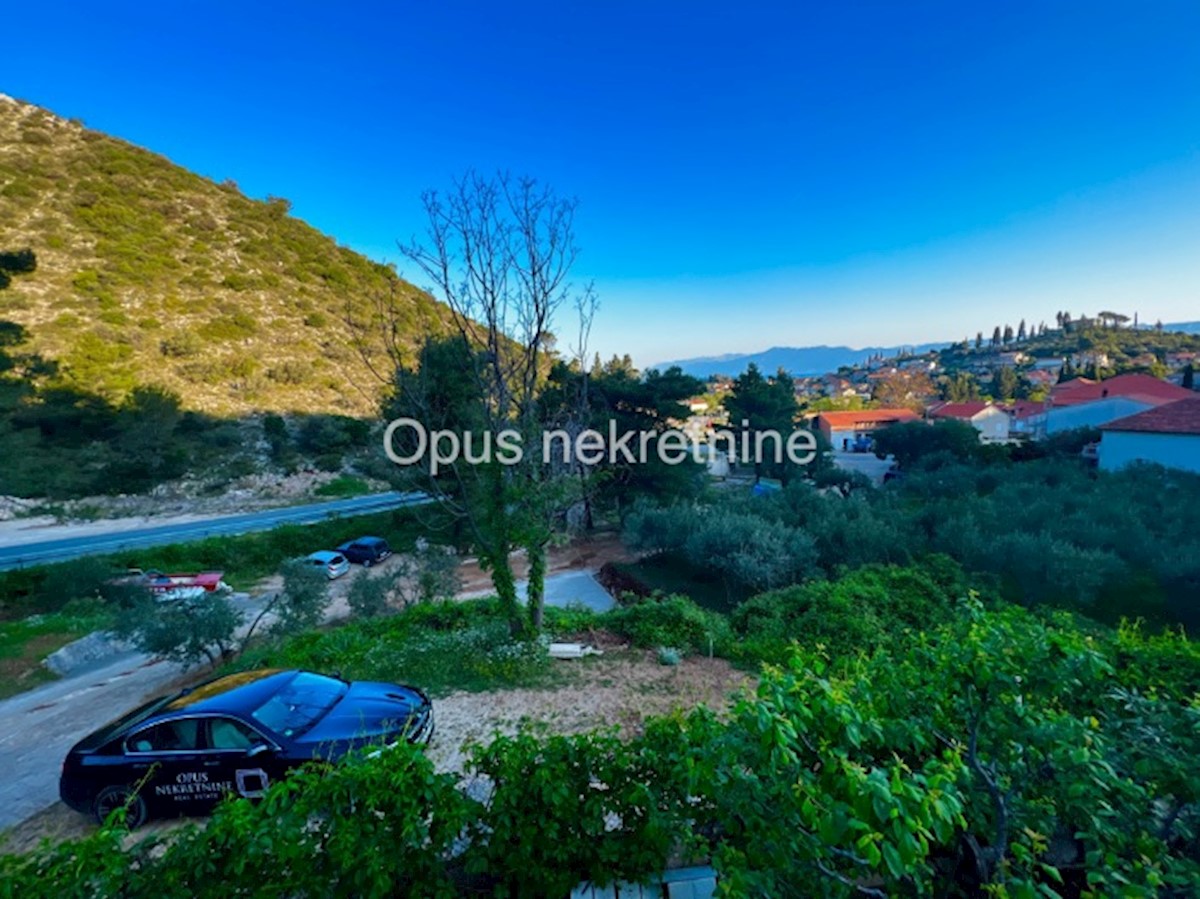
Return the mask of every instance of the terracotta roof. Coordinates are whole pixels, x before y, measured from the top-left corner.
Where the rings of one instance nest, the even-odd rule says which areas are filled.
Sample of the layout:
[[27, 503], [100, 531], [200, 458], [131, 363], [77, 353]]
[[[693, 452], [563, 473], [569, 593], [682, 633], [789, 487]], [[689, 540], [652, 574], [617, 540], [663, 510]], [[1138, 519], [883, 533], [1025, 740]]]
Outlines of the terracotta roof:
[[874, 410], [821, 412], [817, 417], [825, 422], [831, 427], [842, 427], [870, 423], [886, 423], [903, 422], [919, 420], [919, 416], [910, 409], [875, 409]]
[[1101, 430], [1126, 431], [1200, 435], [1200, 396], [1193, 394], [1190, 398], [1178, 400], [1155, 407], [1101, 426]]
[[1099, 382], [1081, 378], [1057, 385], [1051, 390], [1051, 401], [1053, 406], [1067, 406], [1114, 396], [1129, 398], [1158, 405], [1191, 396], [1191, 391], [1147, 374], [1138, 373], [1121, 375]]
[[935, 404], [929, 408], [928, 413], [930, 418], [948, 418], [968, 420], [988, 408], [992, 404], [981, 401], [974, 401], [972, 402], [944, 402]]
[[1046, 410], [1046, 404], [1040, 401], [1018, 400], [1004, 407], [1015, 419], [1022, 420], [1038, 415], [1044, 414]]

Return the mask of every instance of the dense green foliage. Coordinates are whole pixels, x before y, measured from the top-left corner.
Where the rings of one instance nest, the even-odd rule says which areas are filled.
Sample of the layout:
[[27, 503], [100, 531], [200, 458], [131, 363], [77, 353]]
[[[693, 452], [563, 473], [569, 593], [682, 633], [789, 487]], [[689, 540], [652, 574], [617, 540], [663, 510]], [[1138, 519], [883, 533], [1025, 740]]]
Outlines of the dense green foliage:
[[[258, 805], [232, 799], [208, 823], [121, 848], [119, 827], [26, 856], [0, 858], [3, 881], [18, 895], [52, 881], [61, 896], [334, 895], [564, 895], [578, 881], [639, 880], [659, 872], [671, 858], [713, 859], [722, 895], [789, 897], [868, 895], [1185, 897], [1200, 878], [1200, 780], [1189, 762], [1200, 749], [1200, 650], [1179, 636], [1148, 637], [1131, 626], [1114, 633], [1080, 625], [1063, 614], [1045, 618], [1010, 605], [988, 610], [964, 597], [923, 633], [899, 632], [883, 648], [834, 658], [825, 649], [797, 647], [720, 721], [705, 711], [649, 723], [642, 734], [620, 739], [608, 732], [546, 737], [526, 732], [473, 749], [467, 768], [484, 779], [465, 792], [405, 745], [328, 769], [313, 768], [274, 786]], [[855, 590], [882, 576], [911, 580], [890, 603], [896, 620], [921, 618], [935, 580], [954, 574], [941, 562], [922, 584], [918, 572], [869, 572]], [[487, 612], [485, 603], [470, 613], [457, 606], [418, 606], [425, 625]]]
[[477, 690], [542, 683], [551, 676], [550, 660], [541, 641], [512, 637], [496, 601], [412, 605], [396, 614], [355, 620], [329, 630], [314, 630], [251, 647], [230, 664], [239, 671], [260, 667], [295, 667], [323, 671], [338, 671], [348, 679], [392, 681], [400, 678], [419, 685], [433, 696], [459, 689]]
[[726, 506], [719, 515], [710, 515], [706, 507], [679, 504], [671, 506], [638, 508], [627, 517], [625, 532], [627, 541], [633, 549], [682, 557], [694, 566], [720, 578], [731, 602], [757, 591], [794, 583], [812, 574], [817, 560], [817, 552], [812, 536], [785, 523], [769, 521], [748, 508], [744, 512]]
[[[622, 518], [641, 498], [658, 500], [698, 496], [704, 488], [703, 466], [689, 458], [676, 465], [667, 465], [658, 457], [657, 446], [660, 435], [690, 415], [687, 400], [703, 391], [703, 383], [675, 368], [637, 372], [629, 358], [613, 357], [605, 363], [597, 357], [585, 378], [578, 365], [555, 364], [540, 398], [542, 416], [550, 427], [571, 427], [573, 411], [610, 444], [626, 433], [635, 436], [625, 443], [637, 462], [628, 462], [619, 452], [580, 473], [584, 483], [585, 525], [591, 528], [595, 519], [608, 513]], [[645, 458], [642, 462], [638, 441], [642, 433], [647, 434]]]
[[[730, 429], [739, 435], [738, 446], [742, 445], [740, 435], [745, 434], [752, 449], [754, 475], [756, 479], [765, 476], [778, 478], [785, 484], [800, 472], [798, 467], [789, 461], [778, 448], [778, 441], [785, 441], [792, 432], [798, 410], [792, 376], [781, 368], [774, 376], [765, 378], [753, 362], [743, 374], [734, 379], [731, 390], [724, 402], [729, 417]], [[772, 435], [771, 439], [766, 439], [765, 435]]]
[[[779, 585], [795, 582], [801, 573], [829, 576], [870, 563], [905, 563], [930, 553], [945, 553], [1010, 600], [1027, 605], [1046, 603], [1081, 610], [1110, 623], [1124, 616], [1200, 627], [1200, 478], [1193, 474], [1146, 466], [1115, 473], [1089, 471], [1076, 460], [1049, 458], [1020, 463], [964, 464], [936, 453], [928, 465], [913, 466], [905, 479], [881, 490], [854, 490], [849, 497], [822, 493], [805, 483], [795, 483], [775, 495], [754, 497], [726, 494], [700, 505], [676, 505], [632, 515], [626, 531], [632, 546], [648, 551], [673, 552], [710, 577], [727, 578], [745, 556], [787, 539], [813, 548], [797, 558], [807, 563]], [[692, 535], [727, 527], [735, 537], [705, 545], [706, 552], [689, 552]], [[742, 532], [763, 535], [748, 547], [735, 538]], [[760, 570], [768, 573], [780, 561], [771, 555]]]
[[739, 605], [730, 618], [738, 640], [737, 652], [741, 657], [781, 664], [786, 662], [796, 641], [812, 646], [821, 646], [833, 656], [851, 656], [884, 647], [901, 645], [922, 631], [949, 621], [956, 602], [966, 591], [965, 579], [960, 568], [946, 557], [933, 556], [908, 567], [873, 565], [860, 567], [835, 580], [818, 580], [761, 594]]

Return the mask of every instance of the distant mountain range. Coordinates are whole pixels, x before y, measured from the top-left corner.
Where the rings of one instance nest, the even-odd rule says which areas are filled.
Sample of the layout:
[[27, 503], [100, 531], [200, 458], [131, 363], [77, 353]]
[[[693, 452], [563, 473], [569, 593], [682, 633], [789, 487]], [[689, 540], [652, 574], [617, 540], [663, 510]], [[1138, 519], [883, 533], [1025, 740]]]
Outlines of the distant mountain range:
[[949, 342], [916, 345], [852, 348], [847, 346], [775, 347], [757, 353], [745, 354], [729, 354], [664, 362], [653, 367], [662, 370], [676, 365], [687, 374], [703, 378], [716, 374], [734, 376], [743, 372], [752, 363], [766, 374], [772, 374], [782, 368], [794, 376], [815, 375], [835, 371], [840, 367], [862, 363], [874, 355], [894, 356], [903, 351], [918, 354], [947, 347]]
[[[772, 374], [782, 368], [794, 376], [818, 375], [836, 371], [839, 367], [860, 364], [875, 355], [893, 357], [903, 352], [918, 354], [949, 347], [950, 341], [915, 345], [879, 346], [856, 348], [845, 346], [775, 347], [755, 353], [708, 356], [659, 363], [651, 367], [663, 370], [676, 365], [687, 374], [702, 378], [714, 375], [737, 376], [753, 363], [766, 374]], [[1200, 321], [1165, 324], [1164, 330], [1200, 334]], [[1147, 330], [1149, 326], [1142, 326], [1141, 330]]]
[[1194, 322], [1173, 323], [1164, 325], [1164, 330], [1170, 331], [1174, 331], [1192, 334], [1200, 334], [1200, 321], [1192, 321]]

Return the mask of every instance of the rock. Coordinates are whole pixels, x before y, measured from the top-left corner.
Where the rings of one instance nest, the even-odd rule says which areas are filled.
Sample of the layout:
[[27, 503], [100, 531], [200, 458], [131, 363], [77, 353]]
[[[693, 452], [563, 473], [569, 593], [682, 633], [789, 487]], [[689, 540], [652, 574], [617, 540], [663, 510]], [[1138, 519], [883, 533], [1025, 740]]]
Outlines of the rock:
[[43, 662], [44, 666], [59, 676], [66, 676], [88, 667], [132, 651], [135, 647], [107, 632], [94, 632], [61, 648], [47, 657]]

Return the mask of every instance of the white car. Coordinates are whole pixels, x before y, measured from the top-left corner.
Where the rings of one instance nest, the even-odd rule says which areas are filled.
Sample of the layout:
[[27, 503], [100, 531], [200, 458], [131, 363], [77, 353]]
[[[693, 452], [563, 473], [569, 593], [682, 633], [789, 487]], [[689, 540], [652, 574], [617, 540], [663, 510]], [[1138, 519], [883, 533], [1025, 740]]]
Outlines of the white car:
[[342, 553], [327, 551], [318, 551], [307, 556], [302, 560], [304, 564], [323, 569], [330, 580], [335, 579], [348, 573], [350, 569], [350, 563]]

